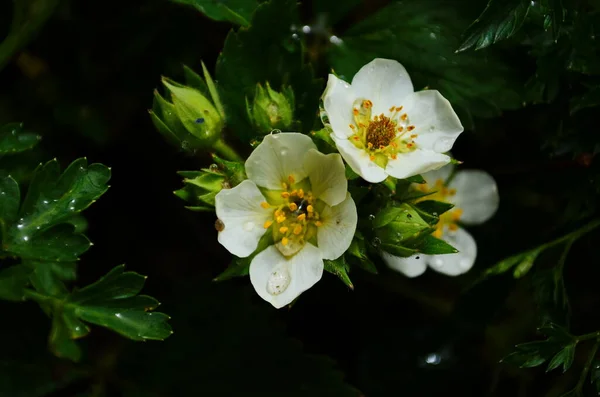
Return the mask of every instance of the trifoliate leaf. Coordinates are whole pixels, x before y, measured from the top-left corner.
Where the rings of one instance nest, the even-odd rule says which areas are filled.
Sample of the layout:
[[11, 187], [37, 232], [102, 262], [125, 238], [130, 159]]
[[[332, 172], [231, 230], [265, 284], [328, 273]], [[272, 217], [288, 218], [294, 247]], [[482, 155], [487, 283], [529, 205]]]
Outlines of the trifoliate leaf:
[[89, 331], [89, 327], [84, 323], [89, 323], [105, 327], [133, 340], [162, 340], [171, 335], [172, 331], [167, 322], [170, 318], [165, 314], [152, 311], [160, 304], [154, 298], [142, 295], [137, 295], [141, 290], [145, 282], [145, 277], [133, 272], [124, 272], [124, 265], [116, 267], [96, 282], [70, 294], [64, 293], [53, 294], [44, 290], [48, 287], [36, 288], [39, 292], [27, 295], [42, 305], [50, 306], [53, 319], [50, 340], [51, 349], [59, 356], [76, 361], [80, 356], [79, 348], [72, 340], [85, 336]]
[[244, 26], [248, 26], [253, 12], [258, 5], [258, 0], [171, 0], [174, 2], [192, 6], [210, 18], [219, 21], [227, 21]]
[[344, 257], [344, 254], [338, 258], [334, 260], [324, 260], [324, 270], [335, 275], [348, 287], [353, 290], [354, 287], [348, 275], [349, 266]]
[[39, 135], [33, 133], [23, 132], [23, 125], [18, 123], [11, 123], [0, 127], [0, 156], [2, 155], [18, 153], [32, 148], [38, 144], [41, 138]]
[[465, 39], [458, 49], [458, 51], [463, 51], [473, 47], [478, 50], [510, 37], [517, 32], [525, 20], [529, 11], [531, 1], [527, 0], [489, 0], [488, 4], [483, 12], [471, 26], [465, 32]]

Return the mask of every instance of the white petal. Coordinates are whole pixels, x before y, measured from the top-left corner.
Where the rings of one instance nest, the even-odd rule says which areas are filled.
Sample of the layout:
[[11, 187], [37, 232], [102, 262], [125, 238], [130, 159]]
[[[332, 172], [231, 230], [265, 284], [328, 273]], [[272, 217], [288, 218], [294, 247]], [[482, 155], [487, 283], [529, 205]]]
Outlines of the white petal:
[[411, 132], [418, 135], [415, 141], [419, 147], [441, 153], [449, 151], [452, 147], [456, 139], [463, 130], [463, 126], [448, 101], [436, 90], [427, 90], [410, 94], [402, 104], [407, 115], [409, 125], [414, 125], [415, 129]]
[[438, 180], [442, 180], [442, 181], [446, 182], [452, 172], [454, 168], [454, 164], [448, 164], [436, 170], [429, 171], [425, 173], [421, 174], [421, 175], [425, 180], [429, 188], [433, 187]]
[[387, 178], [387, 175], [383, 168], [371, 161], [367, 152], [356, 147], [347, 139], [340, 139], [332, 135], [332, 137], [336, 144], [337, 148], [344, 159], [353, 170], [365, 180], [372, 183], [377, 183], [381, 182]]
[[463, 229], [459, 228], [457, 231], [453, 232], [446, 231], [442, 238], [454, 247], [460, 251], [454, 254], [433, 255], [427, 256], [427, 262], [431, 268], [441, 273], [451, 276], [456, 276], [465, 273], [470, 270], [475, 262], [477, 251], [476, 243], [471, 235]]
[[353, 88], [349, 84], [330, 73], [328, 80], [327, 86], [323, 95], [323, 105], [333, 132], [337, 137], [344, 138], [354, 134], [349, 125], [354, 123], [353, 116], [353, 103], [356, 98]]
[[306, 244], [304, 248], [294, 256], [286, 258], [273, 246], [268, 247], [257, 255], [251, 262], [249, 272], [251, 283], [260, 297], [271, 304], [276, 308], [280, 308], [290, 303], [303, 292], [310, 288], [321, 279], [324, 266], [319, 249], [310, 244]]
[[249, 179], [253, 181], [259, 186], [275, 190], [281, 189], [283, 182], [288, 182], [288, 176], [292, 175], [298, 183], [307, 176], [303, 167], [303, 162], [307, 151], [316, 147], [310, 137], [299, 133], [290, 133], [270, 134], [265, 136], [263, 140], [253, 152], [249, 156], [245, 164], [246, 172]]
[[309, 177], [312, 192], [314, 196], [320, 199], [330, 206], [336, 205], [343, 201], [346, 197], [348, 183], [345, 174], [345, 167], [341, 157], [338, 153], [334, 153], [326, 155], [314, 149], [307, 152], [304, 162], [304, 168]]
[[358, 98], [368, 99], [373, 102], [373, 114], [388, 113], [390, 107], [401, 105], [404, 98], [413, 93], [414, 89], [410, 78], [405, 68], [398, 61], [378, 58], [365, 65], [357, 72], [352, 81], [352, 87]]
[[496, 183], [492, 176], [486, 172], [479, 170], [462, 170], [457, 172], [450, 184], [451, 187], [456, 189], [456, 195], [453, 199], [454, 204], [463, 211], [460, 220], [466, 224], [480, 224], [486, 221], [492, 217], [498, 208], [499, 204], [499, 196]]
[[444, 166], [450, 162], [450, 157], [443, 154], [428, 150], [418, 149], [408, 153], [399, 153], [396, 159], [391, 159], [389, 160], [385, 170], [388, 174], [396, 178], [403, 179], [419, 174], [425, 173], [429, 171], [438, 169]]
[[265, 199], [255, 183], [249, 180], [245, 180], [232, 189], [223, 189], [215, 197], [216, 216], [224, 223], [224, 229], [218, 233], [218, 241], [230, 252], [239, 257], [246, 257], [253, 253], [266, 230], [263, 226], [265, 222], [273, 216], [273, 209], [263, 209], [260, 205]]
[[358, 216], [356, 206], [350, 194], [348, 193], [345, 200], [339, 204], [332, 207], [327, 206], [320, 212], [320, 219], [323, 224], [318, 229], [317, 237], [318, 245], [324, 259], [334, 260], [338, 258], [347, 250], [350, 245], [356, 229]]
[[384, 262], [392, 269], [402, 273], [408, 277], [412, 278], [417, 277], [423, 274], [427, 267], [426, 261], [427, 255], [418, 254], [410, 257], [398, 257], [384, 251], [381, 251], [381, 256]]

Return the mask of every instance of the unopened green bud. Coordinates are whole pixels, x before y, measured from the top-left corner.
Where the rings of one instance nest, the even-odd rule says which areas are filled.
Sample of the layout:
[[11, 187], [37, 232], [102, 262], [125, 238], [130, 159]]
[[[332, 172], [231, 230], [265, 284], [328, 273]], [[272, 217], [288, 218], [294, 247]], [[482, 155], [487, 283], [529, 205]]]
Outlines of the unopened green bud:
[[384, 208], [377, 214], [373, 220], [373, 227], [375, 230], [375, 234], [383, 249], [393, 254], [401, 256], [409, 256], [416, 251], [412, 247], [414, 242], [425, 235], [430, 234], [433, 230], [429, 224], [422, 218], [416, 210], [409, 205], [404, 203], [397, 206], [392, 206]]
[[252, 103], [246, 98], [247, 111], [249, 119], [260, 132], [265, 133], [271, 132], [274, 129], [286, 130], [290, 128], [293, 122], [294, 100], [293, 90], [289, 87], [283, 85], [281, 93], [276, 91], [271, 88], [267, 81], [265, 89], [261, 84], [257, 84], [255, 95]]
[[234, 187], [246, 178], [244, 167], [242, 163], [227, 161], [213, 155], [215, 162], [208, 168], [197, 171], [182, 171], [178, 173], [183, 177], [184, 187], [174, 192], [177, 196], [191, 204], [185, 208], [197, 211], [214, 211], [215, 201], [215, 196], [223, 189], [228, 189]]
[[155, 90], [153, 108], [149, 112], [155, 127], [166, 137], [168, 141], [185, 149], [193, 150], [198, 149], [205, 149], [213, 146], [219, 139], [224, 126], [225, 114], [215, 84], [203, 63], [204, 79], [187, 67], [184, 68], [187, 85], [183, 85], [166, 78], [161, 79], [168, 92], [166, 99]]
[[220, 138], [221, 132], [224, 126], [224, 120], [208, 98], [195, 89], [188, 87], [179, 85], [163, 77], [163, 83], [170, 92], [175, 112], [181, 122], [188, 132], [194, 136], [203, 143], [205, 147], [209, 147]]

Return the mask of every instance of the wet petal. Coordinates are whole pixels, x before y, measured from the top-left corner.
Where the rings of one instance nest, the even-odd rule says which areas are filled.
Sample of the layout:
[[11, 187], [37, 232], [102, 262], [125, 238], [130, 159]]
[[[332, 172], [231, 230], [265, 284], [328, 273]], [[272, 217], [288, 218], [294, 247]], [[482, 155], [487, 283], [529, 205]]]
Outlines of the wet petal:
[[353, 88], [347, 83], [330, 73], [328, 80], [327, 86], [323, 95], [323, 105], [333, 132], [337, 137], [344, 138], [353, 135], [354, 131], [348, 126], [354, 123], [352, 111], [354, 101], [356, 98]]
[[429, 171], [425, 173], [421, 174], [421, 175], [425, 180], [429, 188], [435, 186], [436, 181], [441, 180], [445, 182], [449, 177], [454, 169], [454, 165], [450, 163], [436, 170]]
[[356, 205], [348, 192], [346, 199], [338, 205], [332, 207], [326, 206], [319, 216], [322, 224], [318, 229], [317, 237], [318, 245], [324, 259], [337, 259], [347, 250], [350, 245], [356, 229], [358, 219]]
[[381, 256], [386, 265], [392, 269], [402, 273], [408, 277], [412, 278], [417, 277], [423, 274], [427, 267], [426, 261], [427, 259], [427, 255], [418, 254], [410, 257], [401, 257], [395, 256], [384, 251], [381, 251]]
[[491, 218], [495, 213], [499, 205], [499, 198], [498, 189], [495, 181], [491, 175], [484, 171], [480, 170], [462, 170], [457, 172], [450, 184], [451, 187], [456, 189], [456, 196], [452, 199], [456, 206], [462, 210], [460, 221], [466, 224], [480, 224]]
[[401, 105], [404, 98], [413, 93], [414, 89], [410, 78], [405, 68], [398, 62], [394, 60], [377, 58], [365, 65], [357, 72], [352, 81], [352, 87], [357, 97], [364, 99], [370, 99], [373, 103], [373, 114], [388, 113], [390, 107]]
[[340, 139], [332, 136], [340, 153], [344, 159], [353, 170], [365, 180], [372, 183], [378, 183], [386, 179], [387, 175], [383, 168], [380, 167], [372, 161], [371, 161], [367, 152], [357, 148], [347, 139]]
[[427, 262], [431, 268], [441, 273], [451, 276], [456, 276], [468, 272], [472, 267], [475, 262], [477, 251], [476, 242], [468, 232], [460, 228], [454, 232], [445, 232], [442, 238], [448, 243], [460, 251], [454, 254], [432, 255], [427, 257]]
[[253, 253], [266, 230], [262, 225], [273, 216], [273, 210], [261, 208], [261, 204], [265, 199], [253, 181], [245, 180], [237, 186], [231, 189], [223, 189], [216, 195], [215, 200], [216, 215], [224, 224], [223, 230], [218, 233], [218, 241], [230, 252], [239, 257], [246, 257]]
[[451, 158], [443, 154], [428, 150], [417, 149], [408, 153], [399, 153], [396, 159], [390, 159], [385, 170], [390, 175], [396, 178], [403, 179], [419, 174], [425, 173], [429, 171], [438, 169], [449, 163]]
[[268, 189], [277, 190], [282, 188], [282, 183], [288, 182], [288, 176], [292, 175], [298, 183], [307, 176], [303, 166], [305, 156], [307, 151], [316, 147], [310, 137], [299, 133], [289, 133], [283, 133], [266, 135], [261, 143], [250, 155], [245, 164], [246, 172], [250, 180], [254, 181], [257, 185]]
[[295, 255], [287, 258], [280, 253], [274, 246], [270, 246], [256, 256], [251, 262], [249, 272], [251, 282], [257, 293], [261, 298], [270, 303], [276, 308], [280, 308], [290, 303], [303, 292], [310, 288], [321, 279], [324, 266], [319, 249], [310, 244], [306, 244], [304, 248]]
[[456, 139], [464, 129], [461, 123], [449, 102], [436, 90], [427, 90], [410, 94], [402, 104], [407, 115], [409, 125], [416, 126], [412, 133], [418, 135], [415, 141], [420, 148], [442, 153], [449, 151], [452, 147]]
[[304, 162], [304, 168], [309, 177], [313, 195], [331, 206], [336, 205], [343, 201], [346, 197], [348, 183], [345, 174], [345, 167], [341, 156], [336, 153], [326, 155], [313, 149], [307, 152]]

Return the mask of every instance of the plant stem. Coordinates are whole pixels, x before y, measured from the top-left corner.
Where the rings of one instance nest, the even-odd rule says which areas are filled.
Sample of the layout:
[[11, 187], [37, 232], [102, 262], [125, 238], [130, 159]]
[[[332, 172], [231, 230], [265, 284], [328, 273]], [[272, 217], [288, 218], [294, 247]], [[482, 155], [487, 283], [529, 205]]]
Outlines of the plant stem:
[[213, 148], [218, 154], [222, 156], [226, 159], [232, 161], [242, 161], [243, 163], [243, 158], [230, 146], [225, 143], [221, 138], [213, 145]]
[[576, 337], [577, 342], [586, 341], [586, 340], [595, 339], [599, 339], [600, 341], [600, 331], [599, 331], [579, 336]]
[[547, 243], [539, 247], [542, 249], [546, 249], [555, 246], [564, 242], [568, 241], [572, 243], [584, 235], [592, 231], [600, 226], [600, 218], [593, 220], [587, 224], [580, 228], [574, 231]]
[[581, 395], [583, 388], [584, 383], [590, 370], [598, 349], [600, 346], [600, 339], [596, 339], [596, 340], [591, 350], [585, 365], [575, 389], [577, 395]]

